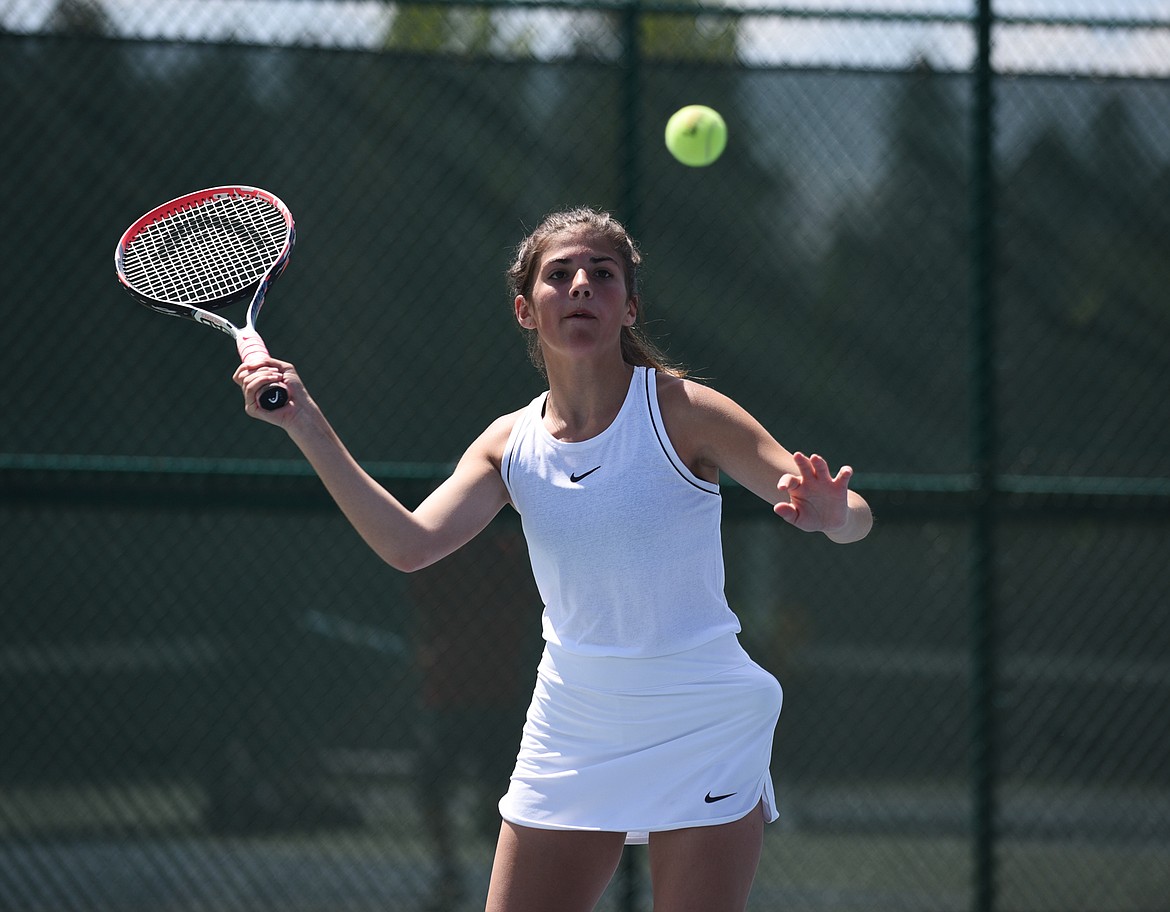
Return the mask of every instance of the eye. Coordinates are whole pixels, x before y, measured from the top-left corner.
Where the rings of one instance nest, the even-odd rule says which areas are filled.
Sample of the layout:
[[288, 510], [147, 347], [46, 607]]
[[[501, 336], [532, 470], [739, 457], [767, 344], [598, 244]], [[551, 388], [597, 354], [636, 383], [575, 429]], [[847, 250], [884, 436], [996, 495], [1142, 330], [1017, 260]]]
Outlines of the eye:
[[610, 270], [603, 267], [598, 269], [595, 273], [596, 276], [600, 278], [612, 278], [614, 274]]
[[555, 281], [562, 280], [568, 276], [566, 270], [557, 268], [551, 271], [548, 275], [548, 279], [551, 281]]

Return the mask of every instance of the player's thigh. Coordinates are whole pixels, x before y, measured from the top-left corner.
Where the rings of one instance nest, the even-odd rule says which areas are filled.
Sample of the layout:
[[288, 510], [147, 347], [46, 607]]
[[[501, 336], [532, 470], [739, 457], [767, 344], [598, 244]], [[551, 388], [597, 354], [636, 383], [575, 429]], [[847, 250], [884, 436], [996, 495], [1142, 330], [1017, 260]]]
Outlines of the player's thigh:
[[588, 912], [594, 908], [617, 868], [624, 846], [625, 834], [613, 832], [554, 831], [518, 826], [505, 821], [501, 827], [489, 888], [486, 912]]
[[762, 804], [740, 820], [721, 825], [688, 828], [651, 834], [649, 853], [655, 912], [742, 912], [746, 905], [762, 851], [764, 816]]

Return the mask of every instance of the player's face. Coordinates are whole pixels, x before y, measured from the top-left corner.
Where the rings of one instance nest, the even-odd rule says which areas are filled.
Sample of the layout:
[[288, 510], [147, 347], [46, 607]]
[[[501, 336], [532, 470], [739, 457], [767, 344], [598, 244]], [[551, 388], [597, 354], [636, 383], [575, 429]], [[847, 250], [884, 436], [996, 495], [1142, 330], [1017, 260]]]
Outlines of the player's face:
[[517, 317], [523, 327], [537, 330], [546, 348], [580, 351], [595, 350], [599, 347], [620, 346], [621, 328], [635, 322], [637, 301], [629, 296], [623, 260], [611, 244], [591, 234], [571, 233], [554, 238], [542, 254], [528, 298], [518, 297], [516, 303]]

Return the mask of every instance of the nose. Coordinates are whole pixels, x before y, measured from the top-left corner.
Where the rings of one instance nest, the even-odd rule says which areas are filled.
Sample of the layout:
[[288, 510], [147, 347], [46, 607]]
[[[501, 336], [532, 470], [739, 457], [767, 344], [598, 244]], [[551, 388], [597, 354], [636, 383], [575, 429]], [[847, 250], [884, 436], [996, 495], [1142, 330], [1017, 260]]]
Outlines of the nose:
[[570, 297], [575, 298], [583, 297], [591, 299], [592, 293], [587, 272], [583, 268], [578, 270], [574, 277], [570, 290]]

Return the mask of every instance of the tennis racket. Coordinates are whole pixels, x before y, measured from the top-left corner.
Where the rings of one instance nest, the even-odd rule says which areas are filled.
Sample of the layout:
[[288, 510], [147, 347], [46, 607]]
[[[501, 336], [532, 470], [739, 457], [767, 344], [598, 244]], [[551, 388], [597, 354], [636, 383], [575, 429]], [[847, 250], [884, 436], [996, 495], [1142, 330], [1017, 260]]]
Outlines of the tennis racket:
[[[268, 350], [255, 327], [268, 290], [287, 265], [296, 236], [292, 215], [281, 200], [269, 192], [250, 186], [219, 186], [184, 195], [155, 208], [134, 222], [122, 235], [114, 254], [117, 280], [137, 301], [160, 313], [186, 318], [224, 332], [235, 339], [241, 362], [252, 365], [268, 357]], [[263, 409], [273, 411], [288, 403], [288, 390], [281, 384], [271, 384], [262, 390], [257, 400]], [[250, 299], [245, 324], [241, 328], [213, 311]]]

